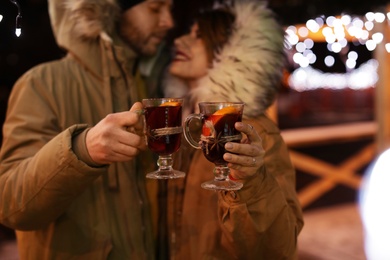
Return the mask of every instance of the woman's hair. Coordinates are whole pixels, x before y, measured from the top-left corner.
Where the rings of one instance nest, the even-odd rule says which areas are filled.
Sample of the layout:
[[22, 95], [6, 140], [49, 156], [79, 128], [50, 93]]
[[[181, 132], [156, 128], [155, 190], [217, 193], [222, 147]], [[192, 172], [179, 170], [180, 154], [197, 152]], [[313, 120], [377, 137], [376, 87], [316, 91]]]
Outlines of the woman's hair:
[[210, 64], [220, 52], [223, 47], [229, 39], [232, 32], [235, 19], [235, 15], [227, 9], [216, 9], [212, 10], [204, 11], [198, 14], [195, 20], [198, 25], [200, 36], [204, 40], [206, 48], [208, 60], [209, 60]]
[[280, 86], [280, 82], [285, 62], [285, 32], [272, 10], [267, 7], [267, 0], [237, 0], [226, 6], [229, 11], [218, 9], [200, 13], [194, 21], [198, 24], [198, 36], [204, 41], [211, 66], [207, 70], [207, 74], [197, 80], [197, 87], [191, 89], [188, 95], [192, 105], [206, 101], [240, 101], [245, 102], [245, 109], [244, 116], [248, 118], [254, 118], [265, 112], [268, 107], [272, 105]]

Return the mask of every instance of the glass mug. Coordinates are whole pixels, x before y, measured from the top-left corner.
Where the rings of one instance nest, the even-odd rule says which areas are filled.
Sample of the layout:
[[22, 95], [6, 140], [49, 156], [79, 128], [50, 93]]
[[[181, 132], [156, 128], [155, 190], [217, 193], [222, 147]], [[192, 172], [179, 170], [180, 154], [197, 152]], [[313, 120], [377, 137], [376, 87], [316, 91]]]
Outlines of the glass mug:
[[[243, 184], [239, 182], [234, 181], [229, 178], [230, 170], [227, 166], [228, 163], [223, 159], [223, 156], [226, 151], [224, 147], [227, 142], [240, 142], [242, 135], [234, 126], [236, 122], [241, 122], [243, 113], [244, 106], [244, 102], [201, 102], [199, 104], [200, 114], [191, 114], [185, 119], [184, 128], [184, 137], [191, 146], [197, 149], [202, 149], [204, 156], [215, 165], [214, 172], [214, 180], [209, 181], [202, 183], [201, 187], [210, 190], [238, 190], [242, 188]], [[191, 121], [195, 119], [201, 121], [202, 127], [202, 131], [199, 142], [195, 141], [189, 130]]]
[[185, 177], [185, 173], [172, 168], [173, 161], [172, 156], [180, 147], [181, 143], [182, 123], [182, 105], [183, 99], [167, 98], [155, 98], [151, 99], [143, 99], [142, 102], [144, 106], [145, 126], [145, 130], [148, 148], [153, 152], [158, 155], [157, 165], [159, 166], [158, 170], [151, 172], [146, 175], [147, 178], [158, 179], [172, 179]]

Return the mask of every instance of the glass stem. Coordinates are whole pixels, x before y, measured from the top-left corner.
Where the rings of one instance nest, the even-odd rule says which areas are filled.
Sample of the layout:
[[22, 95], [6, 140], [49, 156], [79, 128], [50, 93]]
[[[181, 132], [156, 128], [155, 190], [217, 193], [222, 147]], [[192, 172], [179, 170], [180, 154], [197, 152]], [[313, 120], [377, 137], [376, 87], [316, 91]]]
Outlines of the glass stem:
[[158, 157], [157, 165], [159, 166], [159, 170], [167, 171], [171, 171], [173, 168], [172, 169], [173, 162], [172, 155], [162, 155]]
[[228, 176], [230, 172], [230, 170], [227, 166], [221, 165], [219, 166], [215, 166], [214, 171], [214, 179], [218, 181], [224, 181], [228, 179]]

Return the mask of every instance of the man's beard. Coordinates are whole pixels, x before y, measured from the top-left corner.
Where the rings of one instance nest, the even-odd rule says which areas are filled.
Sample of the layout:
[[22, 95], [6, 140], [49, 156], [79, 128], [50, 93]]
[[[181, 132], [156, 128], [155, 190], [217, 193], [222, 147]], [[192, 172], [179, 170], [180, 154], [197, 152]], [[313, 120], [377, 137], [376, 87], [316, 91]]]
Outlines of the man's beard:
[[129, 32], [129, 33], [123, 37], [126, 42], [136, 53], [140, 55], [151, 56], [155, 54], [157, 47], [156, 45], [149, 44], [150, 39], [154, 36], [152, 34], [148, 36], [142, 33], [140, 29], [133, 27], [127, 31]]

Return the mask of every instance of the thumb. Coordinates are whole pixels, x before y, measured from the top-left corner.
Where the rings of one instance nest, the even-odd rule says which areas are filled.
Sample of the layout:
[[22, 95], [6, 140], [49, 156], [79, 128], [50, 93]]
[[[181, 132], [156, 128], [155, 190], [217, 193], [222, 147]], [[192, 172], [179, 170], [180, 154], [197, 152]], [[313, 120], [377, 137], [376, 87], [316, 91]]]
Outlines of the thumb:
[[130, 108], [130, 112], [133, 112], [137, 114], [138, 116], [138, 120], [132, 127], [132, 128], [136, 134], [141, 135], [143, 134], [144, 125], [144, 121], [142, 116], [141, 116], [143, 113], [143, 106], [141, 102], [137, 102], [133, 104], [134, 105]]
[[143, 113], [143, 106], [141, 102], [135, 102], [131, 108], [130, 107], [130, 112], [134, 112], [140, 115]]

